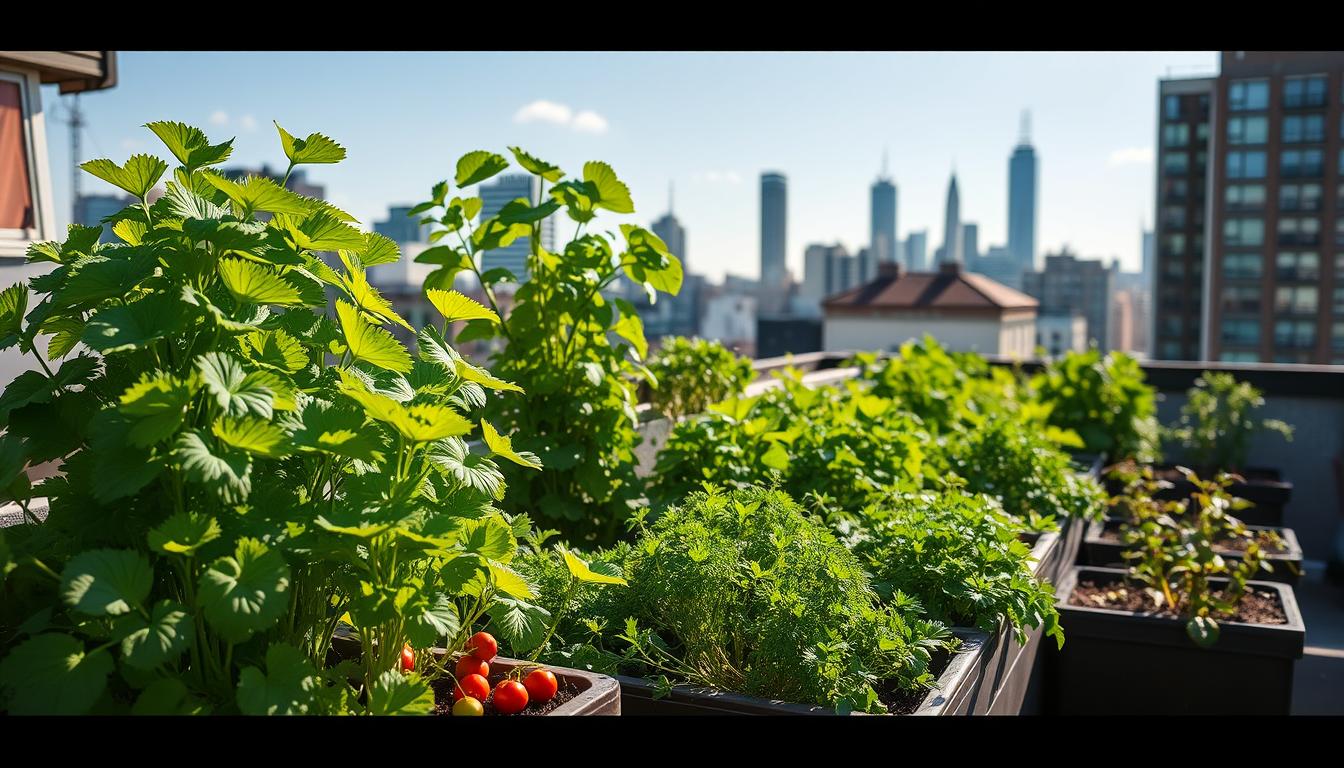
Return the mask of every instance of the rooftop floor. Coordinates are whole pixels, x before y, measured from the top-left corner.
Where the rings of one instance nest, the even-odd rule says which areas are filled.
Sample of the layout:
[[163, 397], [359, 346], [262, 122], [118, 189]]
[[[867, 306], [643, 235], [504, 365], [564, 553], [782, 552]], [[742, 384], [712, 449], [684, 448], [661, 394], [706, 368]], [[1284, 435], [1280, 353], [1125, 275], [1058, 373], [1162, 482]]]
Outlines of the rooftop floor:
[[1292, 713], [1296, 715], [1344, 715], [1344, 589], [1327, 583], [1324, 579], [1324, 565], [1318, 562], [1307, 562], [1302, 580], [1294, 589], [1306, 626], [1306, 645], [1303, 658], [1296, 664]]

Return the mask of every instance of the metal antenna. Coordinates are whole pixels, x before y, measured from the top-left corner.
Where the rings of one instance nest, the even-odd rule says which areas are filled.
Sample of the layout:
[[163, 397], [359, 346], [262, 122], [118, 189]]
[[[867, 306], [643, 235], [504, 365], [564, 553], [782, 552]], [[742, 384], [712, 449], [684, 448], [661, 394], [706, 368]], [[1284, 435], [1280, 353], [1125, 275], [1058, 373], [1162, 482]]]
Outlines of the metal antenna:
[[884, 146], [881, 175], [884, 179], [888, 177], [888, 148]]
[[1030, 110], [1023, 110], [1021, 121], [1021, 132], [1020, 145], [1030, 145]]
[[79, 101], [79, 93], [75, 93], [73, 98], [65, 104], [70, 117], [57, 121], [68, 124], [70, 131], [71, 173], [71, 222], [76, 221], [78, 217], [81, 194], [81, 180], [83, 175], [79, 167], [81, 154], [81, 133], [85, 123]]

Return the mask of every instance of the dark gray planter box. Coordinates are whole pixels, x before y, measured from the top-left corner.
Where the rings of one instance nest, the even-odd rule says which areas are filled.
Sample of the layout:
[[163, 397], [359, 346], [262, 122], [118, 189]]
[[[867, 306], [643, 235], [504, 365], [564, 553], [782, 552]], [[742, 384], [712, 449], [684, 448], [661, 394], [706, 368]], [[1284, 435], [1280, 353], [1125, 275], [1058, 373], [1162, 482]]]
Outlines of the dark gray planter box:
[[[609, 676], [576, 669], [549, 665], [543, 665], [557, 676], [563, 686], [566, 681], [577, 687], [578, 691], [573, 698], [548, 712], [543, 716], [579, 716], [622, 715], [620, 688], [615, 679]], [[489, 663], [492, 677], [499, 673], [508, 673], [516, 667], [534, 663], [498, 656]], [[446, 654], [446, 649], [435, 648], [430, 651], [441, 660]]]
[[[656, 685], [645, 678], [616, 675], [615, 679], [620, 685], [622, 715], [784, 715], [833, 716], [836, 712], [825, 707], [765, 699], [711, 689], [687, 686], [674, 686], [669, 694], [655, 699]], [[955, 629], [954, 633], [963, 641], [962, 650], [950, 658], [946, 667], [938, 678], [938, 688], [931, 690], [911, 716], [945, 716], [969, 714], [987, 663], [985, 654], [994, 639], [976, 630]]]
[[1220, 640], [1210, 649], [1200, 649], [1187, 637], [1183, 620], [1127, 611], [1069, 605], [1068, 599], [1078, 578], [1123, 581], [1125, 570], [1079, 566], [1059, 585], [1058, 607], [1067, 642], [1059, 653], [1048, 655], [1046, 711], [1058, 714], [1185, 714], [1228, 715], [1290, 714], [1294, 663], [1304, 652], [1305, 626], [1291, 586], [1272, 582], [1251, 582], [1256, 588], [1277, 593], [1287, 618], [1287, 625], [1267, 625], [1220, 621]]
[[[1251, 525], [1247, 528], [1253, 531], [1273, 530], [1281, 535], [1287, 551], [1267, 554], [1264, 559], [1273, 567], [1272, 571], [1261, 570], [1256, 579], [1295, 585], [1299, 582], [1302, 572], [1303, 553], [1293, 529]], [[1123, 555], [1124, 547], [1122, 543], [1103, 538], [1103, 533], [1108, 530], [1117, 530], [1122, 523], [1119, 519], [1109, 518], [1102, 521], [1094, 521], [1089, 524], [1085, 540], [1083, 554], [1079, 564], [1106, 567], [1125, 567]], [[1234, 552], [1223, 552], [1224, 559], [1239, 560], [1241, 554]]]

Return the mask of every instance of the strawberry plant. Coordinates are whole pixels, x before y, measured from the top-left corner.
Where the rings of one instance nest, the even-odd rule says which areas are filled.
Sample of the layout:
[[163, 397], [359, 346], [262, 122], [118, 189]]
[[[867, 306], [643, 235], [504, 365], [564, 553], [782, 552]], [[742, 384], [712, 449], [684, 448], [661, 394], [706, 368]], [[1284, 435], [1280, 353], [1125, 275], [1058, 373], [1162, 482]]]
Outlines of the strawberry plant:
[[1204, 372], [1187, 392], [1187, 402], [1182, 406], [1179, 425], [1170, 431], [1170, 436], [1183, 447], [1192, 463], [1203, 471], [1238, 471], [1244, 468], [1251, 438], [1259, 431], [1273, 431], [1291, 441], [1294, 428], [1279, 419], [1254, 419], [1251, 413], [1265, 404], [1260, 391], [1247, 382], [1238, 382], [1231, 373]]
[[710, 405], [741, 394], [755, 376], [750, 359], [737, 356], [717, 341], [696, 338], [672, 337], [663, 340], [661, 346], [649, 359], [648, 367], [654, 378], [650, 400], [656, 409], [674, 422], [688, 415], [702, 413]]
[[[111, 218], [117, 242], [98, 244], [98, 228], [71, 227], [66, 241], [32, 245], [28, 261], [55, 265], [50, 272], [2, 293], [3, 344], [34, 355], [42, 370], [22, 373], [0, 395], [4, 492], [26, 509], [33, 495], [50, 499], [47, 522], [8, 530], [1, 551], [5, 584], [0, 685], [8, 712], [428, 713], [434, 699], [421, 673], [434, 671], [416, 650], [440, 643], [459, 650], [478, 623], [525, 627], [533, 590], [508, 564], [530, 523], [491, 507], [500, 479], [496, 459], [531, 465], [490, 423], [469, 418], [497, 389], [516, 388], [463, 359], [433, 326], [420, 330], [415, 358], [386, 329], [409, 326], [367, 280], [366, 268], [400, 258], [393, 241], [360, 231], [347, 213], [263, 178], [229, 179], [211, 169], [229, 157], [232, 142], [212, 144], [202, 131], [178, 122], [149, 123], [179, 164], [164, 182], [166, 193], [151, 205], [147, 193], [168, 173], [169, 163], [149, 155], [84, 163], [83, 169], [129, 193], [137, 202]], [[299, 138], [276, 126], [289, 167], [344, 160], [345, 148], [319, 133]], [[361, 639], [361, 658], [326, 668], [333, 632], [344, 619]], [[495, 322], [489, 310], [456, 293], [442, 292], [435, 303], [448, 322], [469, 317]], [[57, 460], [61, 473], [29, 488], [23, 466]], [[468, 447], [479, 422], [485, 446]], [[28, 288], [40, 299], [29, 309]]]
[[[417, 261], [440, 265], [424, 284], [431, 298], [462, 270], [479, 278], [492, 312], [503, 320], [471, 318], [457, 339], [501, 339], [504, 344], [491, 363], [495, 374], [524, 390], [489, 402], [486, 415], [505, 429], [518, 432], [519, 455], [540, 458], [526, 466], [506, 469], [510, 492], [502, 501], [506, 510], [535, 512], [572, 542], [610, 542], [639, 499], [641, 488], [634, 474], [637, 416], [633, 380], [650, 377], [642, 362], [648, 350], [641, 320], [632, 304], [622, 299], [607, 299], [604, 293], [621, 275], [644, 288], [652, 301], [660, 293], [675, 295], [683, 282], [680, 262], [652, 231], [630, 224], [620, 224], [621, 239], [590, 227], [600, 209], [617, 214], [634, 213], [629, 189], [604, 162], [586, 162], [581, 177], [567, 177], [562, 169], [511, 147], [514, 158], [526, 172], [539, 177], [536, 200], [517, 199], [474, 229], [470, 223], [482, 207], [480, 197], [448, 197], [448, 182], [435, 185], [432, 198], [411, 210], [438, 229], [429, 237], [439, 244], [418, 256]], [[495, 291], [500, 284], [517, 282], [518, 277], [501, 268], [482, 271], [484, 254], [528, 236], [527, 278], [513, 294], [511, 311], [504, 314]], [[500, 155], [478, 150], [460, 158], [455, 184], [465, 189], [509, 168], [509, 161]], [[573, 238], [557, 253], [543, 249], [540, 238], [542, 221], [562, 211], [575, 223]]]

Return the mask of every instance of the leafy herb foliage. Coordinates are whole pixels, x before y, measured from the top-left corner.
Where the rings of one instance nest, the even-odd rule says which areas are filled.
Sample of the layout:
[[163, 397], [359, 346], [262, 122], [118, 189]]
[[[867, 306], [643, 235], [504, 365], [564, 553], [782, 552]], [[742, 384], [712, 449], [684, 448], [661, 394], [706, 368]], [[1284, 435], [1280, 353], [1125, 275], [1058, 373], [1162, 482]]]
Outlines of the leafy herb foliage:
[[1251, 438], [1260, 430], [1273, 431], [1291, 441], [1294, 428], [1279, 419], [1255, 419], [1251, 414], [1265, 404], [1262, 393], [1248, 382], [1238, 382], [1230, 372], [1204, 372], [1187, 392], [1187, 402], [1182, 406], [1179, 425], [1170, 431], [1170, 437], [1178, 441], [1188, 455], [1189, 460], [1203, 471], [1238, 471], [1244, 468]]
[[648, 367], [654, 378], [650, 401], [658, 411], [675, 422], [685, 416], [701, 413], [712, 404], [740, 395], [755, 376], [750, 359], [739, 357], [716, 341], [697, 338], [671, 337], [663, 339], [660, 347], [650, 358]]

